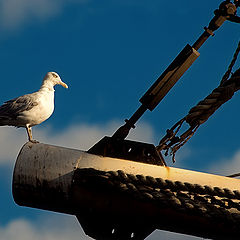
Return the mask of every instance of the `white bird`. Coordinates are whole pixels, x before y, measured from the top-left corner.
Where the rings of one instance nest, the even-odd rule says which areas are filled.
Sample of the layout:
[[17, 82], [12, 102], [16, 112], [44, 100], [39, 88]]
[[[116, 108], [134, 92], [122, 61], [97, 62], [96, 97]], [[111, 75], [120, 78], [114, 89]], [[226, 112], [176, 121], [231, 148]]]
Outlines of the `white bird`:
[[47, 119], [51, 116], [54, 110], [54, 86], [58, 84], [62, 85], [65, 89], [69, 87], [63, 82], [58, 74], [54, 72], [48, 72], [45, 76], [39, 91], [29, 94], [24, 95], [11, 100], [5, 102], [0, 108], [0, 126], [8, 125], [9, 126], [21, 127], [25, 127], [27, 131], [28, 137], [29, 142], [38, 142], [32, 138], [32, 127], [41, 123]]

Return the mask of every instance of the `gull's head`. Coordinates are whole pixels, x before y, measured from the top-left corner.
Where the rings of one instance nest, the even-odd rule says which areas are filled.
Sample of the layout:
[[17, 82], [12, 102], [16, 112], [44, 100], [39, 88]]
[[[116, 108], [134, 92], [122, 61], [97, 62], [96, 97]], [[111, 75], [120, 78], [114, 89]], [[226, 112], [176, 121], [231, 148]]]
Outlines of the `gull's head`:
[[61, 79], [59, 75], [55, 72], [48, 72], [45, 76], [43, 82], [44, 83], [51, 83], [52, 86], [58, 85], [58, 84], [64, 87], [64, 88], [68, 88], [67, 84], [64, 83]]

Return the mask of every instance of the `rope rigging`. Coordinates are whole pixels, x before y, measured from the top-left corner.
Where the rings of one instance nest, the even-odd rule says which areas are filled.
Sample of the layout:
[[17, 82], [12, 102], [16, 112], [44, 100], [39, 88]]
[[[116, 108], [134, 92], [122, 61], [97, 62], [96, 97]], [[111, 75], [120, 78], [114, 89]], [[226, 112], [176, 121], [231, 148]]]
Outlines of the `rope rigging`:
[[203, 186], [198, 184], [192, 184], [188, 182], [175, 181], [167, 180], [169, 179], [156, 178], [149, 176], [129, 174], [121, 170], [115, 171], [99, 171], [95, 169], [88, 168], [86, 169], [77, 169], [77, 175], [81, 173], [81, 177], [76, 180], [77, 184], [84, 185], [92, 189], [100, 189], [107, 192], [115, 193], [119, 192], [123, 195], [131, 196], [131, 198], [139, 199], [140, 201], [157, 203], [159, 207], [165, 208], [169, 207], [179, 212], [188, 212], [194, 215], [203, 215], [213, 221], [221, 219], [222, 223], [228, 222], [232, 225], [237, 224], [240, 216], [234, 213], [240, 210], [239, 200], [240, 202], [240, 193], [237, 189], [233, 191], [226, 188], [212, 187], [207, 185]]
[[[197, 105], [190, 109], [187, 115], [176, 123], [171, 129], [168, 129], [166, 134], [161, 140], [159, 144], [156, 148], [158, 152], [165, 150], [165, 155], [167, 156], [170, 149], [172, 157], [173, 162], [175, 162], [175, 155], [178, 150], [192, 137], [199, 127], [202, 124], [207, 121], [210, 116], [223, 104], [232, 98], [235, 92], [240, 89], [240, 67], [232, 74], [232, 70], [235, 64], [240, 51], [240, 40], [238, 46], [235, 52], [232, 60], [218, 87], [213, 90], [204, 100], [200, 101]], [[187, 130], [179, 136], [177, 135], [181, 128], [184, 123], [187, 123], [189, 126]]]
[[240, 42], [239, 40], [238, 46], [235, 52], [232, 60], [228, 68], [228, 69], [224, 75], [221, 81], [221, 85], [222, 84], [226, 81], [227, 81], [229, 77], [232, 72], [232, 69], [234, 66], [238, 57], [238, 55], [240, 51]]

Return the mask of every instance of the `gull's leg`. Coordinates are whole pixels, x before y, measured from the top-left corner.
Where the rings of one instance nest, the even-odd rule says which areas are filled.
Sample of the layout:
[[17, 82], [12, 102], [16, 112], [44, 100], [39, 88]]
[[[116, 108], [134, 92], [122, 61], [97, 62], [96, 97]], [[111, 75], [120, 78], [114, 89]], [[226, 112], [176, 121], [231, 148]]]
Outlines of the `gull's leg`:
[[26, 128], [28, 136], [28, 140], [30, 141], [34, 140], [32, 139], [32, 135], [31, 126], [30, 128], [27, 124], [26, 127]]
[[30, 126], [28, 125], [26, 125], [26, 128], [28, 136], [28, 140], [33, 143], [38, 143], [38, 141], [34, 140], [33, 141], [32, 134], [32, 130]]

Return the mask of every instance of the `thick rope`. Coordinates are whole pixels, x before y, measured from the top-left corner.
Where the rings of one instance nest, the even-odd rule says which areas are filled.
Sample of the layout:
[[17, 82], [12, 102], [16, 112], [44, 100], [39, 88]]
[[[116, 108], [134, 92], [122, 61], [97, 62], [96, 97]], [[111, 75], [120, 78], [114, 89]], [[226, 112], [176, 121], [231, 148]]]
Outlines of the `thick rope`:
[[233, 191], [226, 188], [213, 187], [205, 185], [193, 184], [186, 182], [175, 181], [159, 178], [155, 178], [151, 176], [137, 175], [129, 174], [121, 170], [115, 171], [101, 171], [90, 168], [85, 169], [80, 169], [76, 170], [74, 184], [81, 185], [91, 189], [96, 189], [102, 192], [110, 192], [113, 194], [117, 192], [145, 202], [151, 202], [161, 208], [169, 208], [174, 209], [177, 211], [201, 216], [210, 220], [226, 222], [239, 226], [240, 224], [240, 193], [237, 189]]
[[[232, 98], [235, 92], [240, 89], [240, 68], [234, 72], [230, 78], [229, 77], [232, 71], [233, 66], [236, 63], [237, 57], [240, 51], [240, 41], [233, 57], [232, 61], [222, 79], [220, 84], [217, 88], [213, 90], [211, 94], [207, 96], [204, 100], [200, 101], [196, 106], [192, 108], [186, 116], [179, 121], [170, 129], [168, 129], [166, 134], [161, 140], [159, 144], [156, 148], [159, 152], [165, 149], [165, 155], [168, 155], [170, 149], [173, 161], [175, 163], [175, 155], [178, 150], [192, 137], [200, 125], [207, 121], [210, 116], [223, 104]], [[182, 126], [185, 121], [189, 126], [187, 130], [182, 134], [180, 136], [176, 136]]]

